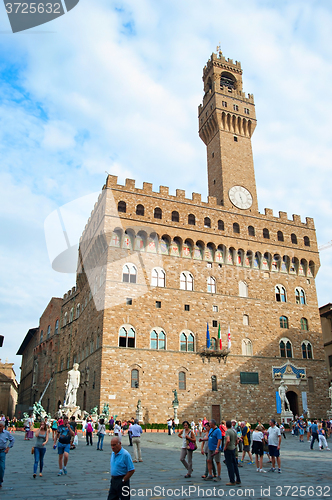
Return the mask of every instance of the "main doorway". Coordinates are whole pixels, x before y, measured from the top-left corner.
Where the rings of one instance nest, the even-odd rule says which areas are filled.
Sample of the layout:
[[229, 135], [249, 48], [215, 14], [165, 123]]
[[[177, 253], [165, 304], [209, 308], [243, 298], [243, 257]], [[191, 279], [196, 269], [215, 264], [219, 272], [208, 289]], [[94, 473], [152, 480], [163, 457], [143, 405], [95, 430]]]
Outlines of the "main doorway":
[[296, 415], [300, 415], [299, 412], [298, 399], [298, 395], [293, 391], [287, 391], [286, 395], [290, 405], [290, 410], [293, 414], [294, 416]]

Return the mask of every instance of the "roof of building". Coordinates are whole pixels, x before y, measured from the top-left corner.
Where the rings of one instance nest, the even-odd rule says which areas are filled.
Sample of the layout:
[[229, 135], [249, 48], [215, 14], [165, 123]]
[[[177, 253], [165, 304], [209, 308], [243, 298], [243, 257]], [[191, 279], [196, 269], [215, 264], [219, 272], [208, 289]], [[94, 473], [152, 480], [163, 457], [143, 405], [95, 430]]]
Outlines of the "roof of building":
[[19, 349], [16, 354], [19, 355], [23, 355], [24, 352], [29, 343], [37, 332], [38, 332], [39, 328], [37, 327], [35, 328], [29, 329]]

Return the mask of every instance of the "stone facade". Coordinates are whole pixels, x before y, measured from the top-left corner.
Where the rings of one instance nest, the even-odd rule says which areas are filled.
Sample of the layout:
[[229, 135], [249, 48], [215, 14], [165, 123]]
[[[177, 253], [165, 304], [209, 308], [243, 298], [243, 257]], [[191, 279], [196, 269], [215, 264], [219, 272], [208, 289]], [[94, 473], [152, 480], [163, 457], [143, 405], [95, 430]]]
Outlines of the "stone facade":
[[332, 304], [329, 303], [319, 308], [321, 318], [321, 322], [325, 355], [327, 368], [329, 383], [332, 383]]
[[[179, 399], [178, 418], [195, 419], [202, 417], [259, 419], [265, 421], [277, 412], [275, 394], [282, 377], [286, 383], [292, 411], [300, 414], [309, 407], [311, 416], [324, 416], [328, 407], [328, 385], [315, 283], [320, 264], [313, 219], [293, 215], [291, 220], [284, 211], [277, 216], [268, 208], [261, 215], [258, 210], [251, 140], [256, 123], [253, 95], [246, 97], [242, 90], [242, 72], [240, 63], [227, 60], [220, 54], [213, 54], [203, 73], [205, 96], [199, 110], [199, 135], [207, 146], [209, 195], [207, 202], [202, 201], [200, 194], [194, 193], [190, 199], [179, 189], [174, 197], [164, 185], [156, 193], [148, 182], [137, 188], [134, 180], [127, 179], [124, 186], [118, 184], [116, 177], [109, 175], [80, 240], [76, 286], [64, 296], [61, 311], [59, 340], [54, 382], [54, 402], [63, 400], [67, 371], [76, 362], [80, 363], [81, 381], [77, 402], [84, 411], [108, 403], [112, 413], [122, 418], [133, 416], [140, 398], [145, 422], [165, 422], [172, 413], [173, 390], [177, 388]], [[207, 349], [207, 323], [213, 349]], [[219, 350], [218, 329], [220, 324], [223, 351]], [[227, 332], [231, 336], [231, 348], [227, 351]]]
[[16, 375], [13, 369], [13, 363], [7, 363], [9, 362], [2, 363], [0, 359], [0, 413], [11, 418], [14, 416], [15, 410], [18, 394], [18, 384], [16, 380]]

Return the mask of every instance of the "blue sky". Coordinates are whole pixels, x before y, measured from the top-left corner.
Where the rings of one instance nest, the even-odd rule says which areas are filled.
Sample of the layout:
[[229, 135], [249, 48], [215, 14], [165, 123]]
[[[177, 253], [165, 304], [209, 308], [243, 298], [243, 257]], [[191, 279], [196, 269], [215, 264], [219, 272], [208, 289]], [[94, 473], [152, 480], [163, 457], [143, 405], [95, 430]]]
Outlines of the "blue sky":
[[[44, 26], [13, 35], [4, 9], [0, 6], [0, 167], [1, 265], [0, 302], [1, 332], [6, 337], [0, 356], [14, 362], [17, 375], [20, 359], [15, 354], [28, 329], [36, 325], [51, 296], [61, 296], [75, 284], [75, 277], [54, 272], [49, 261], [44, 232], [44, 221], [53, 210], [82, 196], [100, 191], [106, 176], [105, 171], [118, 175], [120, 183], [127, 177], [135, 179], [138, 187], [145, 181], [153, 183], [157, 191], [160, 184], [169, 186], [172, 194], [176, 188], [185, 189], [188, 196], [194, 191], [207, 195], [205, 147], [197, 135], [197, 108], [202, 99], [202, 69], [219, 42], [225, 56], [241, 61], [244, 72], [244, 90], [254, 94], [258, 124], [253, 137], [253, 147], [260, 212], [266, 207], [279, 211], [314, 217], [319, 245], [332, 240], [331, 171], [332, 91], [332, 6], [329, 1], [295, 0], [287, 1], [225, 0], [142, 0], [138, 1], [80, 0], [78, 6], [64, 16]], [[316, 281], [320, 306], [331, 300], [332, 248], [321, 252], [321, 268]]]

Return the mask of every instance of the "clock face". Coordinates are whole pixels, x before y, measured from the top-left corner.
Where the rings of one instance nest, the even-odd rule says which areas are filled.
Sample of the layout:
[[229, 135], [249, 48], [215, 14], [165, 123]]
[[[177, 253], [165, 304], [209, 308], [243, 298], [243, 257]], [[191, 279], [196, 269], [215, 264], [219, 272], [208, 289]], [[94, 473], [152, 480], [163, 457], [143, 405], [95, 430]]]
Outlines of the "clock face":
[[230, 200], [237, 208], [244, 209], [248, 209], [251, 207], [252, 203], [252, 197], [250, 192], [245, 188], [241, 186], [233, 186], [229, 191], [229, 196]]

